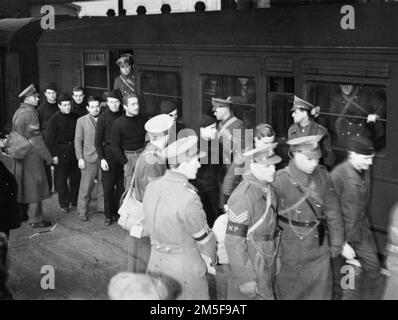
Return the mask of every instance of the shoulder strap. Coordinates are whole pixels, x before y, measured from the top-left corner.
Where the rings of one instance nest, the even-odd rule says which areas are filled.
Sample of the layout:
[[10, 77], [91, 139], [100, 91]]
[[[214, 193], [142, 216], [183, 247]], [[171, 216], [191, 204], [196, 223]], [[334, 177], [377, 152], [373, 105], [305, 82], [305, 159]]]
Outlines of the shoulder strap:
[[[269, 210], [271, 206], [271, 200], [272, 202], [271, 195], [271, 191], [272, 190], [268, 189], [266, 197], [266, 208], [264, 214], [249, 228], [247, 233], [247, 237], [253, 233], [265, 220], [268, 214]], [[250, 205], [250, 201], [248, 201], [249, 203], [249, 207]], [[249, 200], [248, 198], [247, 200]]]
[[[304, 190], [307, 189], [304, 187], [296, 180], [294, 178], [291, 174], [289, 166], [288, 168], [287, 166], [286, 171], [287, 173], [289, 178], [295, 183], [292, 184], [295, 184], [300, 191], [301, 193], [305, 194]], [[317, 219], [319, 219], [320, 218], [317, 213], [311, 202], [308, 199], [309, 196], [305, 198], [305, 201], [309, 207], [316, 218]]]
[[131, 91], [135, 92], [135, 89], [130, 86], [125, 79], [124, 80], [122, 76], [120, 76], [120, 78], [123, 82]]
[[238, 120], [236, 117], [234, 117], [230, 118], [220, 129], [219, 134], [220, 136], [228, 127], [229, 126], [233, 123]]

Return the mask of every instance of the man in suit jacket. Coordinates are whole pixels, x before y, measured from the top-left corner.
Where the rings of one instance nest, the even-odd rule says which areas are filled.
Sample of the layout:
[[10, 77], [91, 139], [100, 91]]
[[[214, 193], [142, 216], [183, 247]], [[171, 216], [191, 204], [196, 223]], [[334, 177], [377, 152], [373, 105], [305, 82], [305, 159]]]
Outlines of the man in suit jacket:
[[97, 179], [97, 211], [102, 212], [104, 211], [104, 204], [103, 191], [101, 181], [101, 166], [95, 146], [95, 133], [97, 120], [100, 113], [100, 99], [92, 96], [88, 98], [87, 114], [79, 118], [77, 121], [75, 136], [75, 147], [76, 157], [78, 160], [78, 165], [81, 170], [81, 178], [78, 199], [77, 209], [82, 221], [87, 221], [88, 219], [87, 215], [90, 196], [95, 183], [95, 179]]

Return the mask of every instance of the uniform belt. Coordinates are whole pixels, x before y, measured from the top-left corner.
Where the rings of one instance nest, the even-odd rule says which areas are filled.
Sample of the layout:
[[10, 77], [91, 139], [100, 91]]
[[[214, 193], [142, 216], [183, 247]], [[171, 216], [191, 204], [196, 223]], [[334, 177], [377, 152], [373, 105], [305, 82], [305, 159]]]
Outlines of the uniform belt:
[[128, 154], [132, 154], [141, 153], [144, 149], [145, 148], [141, 148], [136, 150], [131, 151], [125, 150], [124, 152]]
[[279, 229], [275, 229], [274, 233], [272, 234], [253, 234], [250, 236], [254, 239], [252, 240], [261, 241], [273, 241], [279, 234]]
[[73, 141], [59, 141], [56, 143], [61, 144], [72, 144], [75, 142]]
[[289, 224], [291, 224], [295, 226], [302, 227], [313, 227], [317, 225], [318, 221], [298, 221], [287, 218], [283, 216], [278, 216], [278, 219], [283, 222]]
[[182, 248], [180, 246], [176, 245], [165, 244], [154, 242], [152, 242], [152, 248], [159, 252], [163, 253], [172, 254], [182, 254], [183, 252]]

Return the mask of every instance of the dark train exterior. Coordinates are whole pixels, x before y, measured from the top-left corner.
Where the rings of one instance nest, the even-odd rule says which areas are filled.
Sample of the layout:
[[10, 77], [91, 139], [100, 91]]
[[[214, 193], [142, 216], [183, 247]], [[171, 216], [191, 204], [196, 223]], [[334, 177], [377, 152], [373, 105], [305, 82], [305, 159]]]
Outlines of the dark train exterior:
[[42, 31], [39, 18], [19, 18], [17, 19], [0, 19], [0, 130], [9, 131], [11, 126], [11, 118], [19, 104], [18, 95], [22, 89], [31, 83], [39, 83], [38, 63], [37, 50], [36, 44]]
[[345, 14], [340, 13], [342, 5], [326, 5], [197, 13], [85, 19], [57, 24], [56, 29], [44, 32], [37, 44], [41, 87], [50, 81], [55, 81], [64, 92], [76, 85], [83, 85], [89, 94], [101, 95], [103, 91], [112, 89], [114, 78], [119, 74], [115, 61], [120, 53], [129, 52], [134, 54], [136, 83], [139, 93], [143, 96], [144, 111], [149, 114], [157, 114], [161, 100], [168, 99], [176, 101], [187, 126], [197, 129], [200, 114], [211, 110], [211, 96], [234, 96], [234, 111], [250, 128], [261, 122], [270, 123], [275, 127], [280, 144], [280, 152], [286, 152], [287, 130], [292, 121], [290, 111], [292, 95], [297, 95], [321, 106], [320, 121], [326, 125], [332, 134], [334, 149], [340, 160], [345, 156], [344, 144], [338, 143], [334, 131], [334, 124], [340, 119], [357, 122], [364, 120], [361, 116], [350, 118], [332, 107], [332, 101], [339, 93], [339, 84], [350, 84], [367, 92], [383, 111], [381, 117], [374, 126], [366, 124], [367, 130], [377, 144], [378, 150], [372, 172], [372, 186], [369, 212], [380, 250], [383, 251], [389, 210], [398, 199], [398, 132], [397, 128], [398, 118], [398, 5], [355, 5], [355, 30], [346, 30], [341, 27], [341, 21]]

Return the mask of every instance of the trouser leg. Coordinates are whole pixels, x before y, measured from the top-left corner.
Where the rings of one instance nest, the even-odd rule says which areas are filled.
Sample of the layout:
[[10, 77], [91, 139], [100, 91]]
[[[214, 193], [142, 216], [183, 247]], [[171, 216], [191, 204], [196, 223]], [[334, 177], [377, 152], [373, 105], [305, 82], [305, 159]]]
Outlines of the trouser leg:
[[121, 197], [124, 192], [124, 187], [123, 172], [123, 168], [120, 166], [119, 166], [116, 171], [115, 178], [115, 184], [116, 184], [114, 200], [114, 207], [113, 216], [117, 216], [120, 203], [120, 201]]
[[97, 211], [100, 212], [104, 212], [104, 195], [102, 183], [102, 171], [100, 166], [98, 162], [96, 165], [96, 169], [97, 189]]
[[80, 181], [81, 177], [81, 172], [79, 168], [78, 167], [78, 163], [76, 159], [75, 160], [71, 160], [69, 163], [69, 185], [70, 201], [72, 205], [73, 206], [77, 206], [77, 202], [79, 190]]
[[67, 179], [68, 179], [68, 175], [69, 167], [67, 162], [61, 161], [60, 161], [58, 165], [55, 166], [55, 172], [56, 180], [55, 178], [57, 193], [58, 191], [58, 201], [61, 208], [68, 208], [70, 203], [70, 197]]
[[41, 202], [37, 202], [39, 203], [29, 203], [27, 212], [29, 219], [29, 223], [41, 223], [39, 222], [43, 221], [42, 208]]
[[90, 199], [90, 195], [92, 190], [94, 186], [94, 181], [97, 174], [97, 168], [96, 164], [86, 163], [86, 168], [81, 171], [81, 177], [80, 181], [78, 199], [77, 208], [79, 215], [83, 215], [87, 214], [88, 210], [88, 206]]
[[141, 153], [129, 153], [125, 152], [125, 154], [128, 160], [128, 162], [124, 167], [124, 186], [126, 189], [129, 188], [134, 172], [137, 161], [140, 154]]

